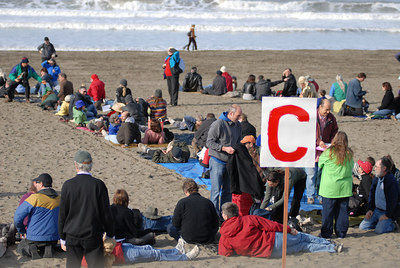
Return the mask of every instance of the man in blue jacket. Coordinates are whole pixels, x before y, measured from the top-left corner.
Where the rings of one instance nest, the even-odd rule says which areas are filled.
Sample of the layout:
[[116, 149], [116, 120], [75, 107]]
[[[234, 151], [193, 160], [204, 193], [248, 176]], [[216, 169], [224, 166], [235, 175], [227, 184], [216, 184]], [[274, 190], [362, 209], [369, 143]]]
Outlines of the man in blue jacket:
[[365, 218], [361, 223], [359, 227], [362, 230], [366, 230], [375, 229], [375, 233], [380, 234], [394, 231], [396, 226], [395, 221], [399, 217], [400, 202], [398, 187], [398, 183], [391, 172], [391, 162], [386, 156], [377, 161], [374, 168], [376, 176], [372, 182], [369, 198], [368, 211], [366, 214]]
[[353, 79], [349, 82], [346, 97], [346, 103], [347, 107], [345, 115], [351, 115], [356, 116], [363, 115], [362, 104], [362, 100], [363, 96], [368, 92], [362, 90], [361, 83], [362, 82], [366, 79], [366, 74], [364, 73], [359, 73], [356, 78]]
[[[37, 191], [37, 193], [30, 196], [17, 208], [14, 217], [14, 222], [19, 233], [26, 234], [27, 249], [25, 253], [34, 259], [41, 258], [37, 249], [44, 248], [44, 253], [43, 257], [48, 258], [52, 257], [53, 246], [56, 245], [59, 239], [58, 228], [58, 219], [60, 199], [57, 193], [52, 187], [52, 178], [48, 173], [44, 173], [33, 180], [33, 184]], [[26, 230], [23, 222], [27, 215], [29, 218]]]

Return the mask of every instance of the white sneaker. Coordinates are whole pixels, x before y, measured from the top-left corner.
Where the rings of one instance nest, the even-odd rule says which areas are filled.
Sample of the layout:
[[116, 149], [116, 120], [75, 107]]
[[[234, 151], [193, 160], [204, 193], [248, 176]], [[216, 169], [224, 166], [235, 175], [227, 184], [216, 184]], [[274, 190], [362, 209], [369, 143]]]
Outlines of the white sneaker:
[[335, 245], [335, 250], [337, 253], [341, 253], [343, 248], [343, 243], [339, 243]]
[[181, 254], [185, 254], [186, 252], [184, 247], [186, 243], [183, 238], [179, 238], [178, 241], [178, 245], [177, 243], [176, 248]]
[[189, 260], [192, 260], [199, 256], [200, 251], [199, 247], [196, 245], [191, 251], [186, 254], [186, 256], [187, 256]]

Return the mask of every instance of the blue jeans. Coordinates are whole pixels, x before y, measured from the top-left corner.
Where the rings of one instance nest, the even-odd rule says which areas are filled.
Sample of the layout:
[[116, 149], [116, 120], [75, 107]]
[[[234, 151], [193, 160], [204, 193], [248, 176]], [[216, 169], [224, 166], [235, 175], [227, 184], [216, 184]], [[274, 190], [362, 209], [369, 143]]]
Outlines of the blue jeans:
[[227, 202], [231, 202], [232, 196], [230, 190], [230, 182], [228, 173], [226, 167], [226, 163], [223, 163], [212, 156], [209, 161], [210, 174], [211, 186], [211, 195], [210, 199], [214, 205], [216, 209], [217, 214], [221, 217], [221, 206]]
[[[296, 236], [289, 234], [287, 236], [287, 254], [292, 254], [300, 252], [331, 252], [331, 253], [335, 252], [335, 245], [323, 238], [318, 237], [305, 233], [299, 232]], [[282, 256], [283, 236], [283, 232], [275, 232], [275, 241], [273, 249], [270, 257], [279, 258]]]
[[380, 110], [373, 112], [373, 115], [377, 115], [381, 116], [390, 115], [394, 112], [394, 110], [388, 109], [384, 109]]
[[[349, 197], [343, 198], [328, 198], [322, 197], [322, 219], [321, 236], [324, 238], [331, 238], [333, 231], [335, 228], [335, 233], [338, 238], [343, 238], [346, 236], [349, 224], [348, 210]], [[333, 224], [333, 220], [335, 220], [335, 224]]]
[[167, 233], [173, 238], [177, 241], [178, 241], [181, 235], [180, 234], [180, 229], [176, 228], [172, 223], [167, 226]]
[[358, 227], [362, 230], [368, 230], [375, 229], [375, 233], [380, 234], [384, 233], [393, 232], [395, 228], [395, 226], [392, 219], [388, 218], [390, 219], [379, 221], [380, 217], [385, 214], [385, 211], [380, 210], [376, 208], [375, 209], [371, 218], [369, 219], [364, 219]]
[[307, 198], [313, 198], [317, 195], [316, 190], [316, 180], [318, 173], [319, 168], [318, 167], [318, 162], [315, 162], [315, 167], [313, 168], [305, 168], [305, 171], [307, 175], [306, 184], [306, 192]]
[[124, 255], [125, 261], [128, 263], [142, 262], [149, 261], [184, 261], [189, 260], [185, 254], [181, 254], [176, 248], [168, 249], [156, 249], [149, 245], [142, 246], [138, 246], [127, 243], [123, 243], [122, 248]]
[[90, 104], [86, 109], [87, 111], [86, 112], [87, 120], [89, 120], [93, 119], [97, 117], [97, 111], [94, 105], [92, 104]]
[[167, 227], [172, 221], [172, 216], [163, 216], [156, 220], [150, 219], [146, 217], [142, 214], [142, 230], [161, 231], [167, 231]]

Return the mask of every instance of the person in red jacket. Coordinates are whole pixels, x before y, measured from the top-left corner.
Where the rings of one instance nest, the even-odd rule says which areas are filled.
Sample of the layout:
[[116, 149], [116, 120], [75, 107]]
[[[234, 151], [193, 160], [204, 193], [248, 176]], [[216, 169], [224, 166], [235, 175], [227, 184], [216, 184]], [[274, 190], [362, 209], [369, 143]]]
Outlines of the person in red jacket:
[[104, 98], [105, 100], [105, 84], [98, 78], [97, 74], [93, 74], [91, 77], [91, 83], [89, 88], [87, 92], [88, 95], [92, 97], [95, 103], [96, 104], [94, 104], [97, 110], [101, 110], [101, 104], [103, 100]]
[[[238, 208], [236, 204], [229, 202], [222, 205], [222, 215], [225, 221], [222, 225], [220, 231], [221, 237], [219, 243], [218, 255], [231, 256], [235, 254], [243, 256], [260, 257], [281, 257], [283, 240], [283, 225], [255, 215], [239, 216]], [[287, 254], [291, 254], [301, 252], [341, 252], [343, 244], [335, 245], [326, 239], [299, 232], [294, 229], [292, 230], [288, 225], [287, 230], [288, 234], [287, 239]]]
[[226, 81], [226, 85], [227, 89], [228, 92], [233, 91], [232, 78], [231, 76], [227, 71], [225, 66], [222, 66], [220, 69], [221, 73], [222, 71], [222, 76], [224, 77]]

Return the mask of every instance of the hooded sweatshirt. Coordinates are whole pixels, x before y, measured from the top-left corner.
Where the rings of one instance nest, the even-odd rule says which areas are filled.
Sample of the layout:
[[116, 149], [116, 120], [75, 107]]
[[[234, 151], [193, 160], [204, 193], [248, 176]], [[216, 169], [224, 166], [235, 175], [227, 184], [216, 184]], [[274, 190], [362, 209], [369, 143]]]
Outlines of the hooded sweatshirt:
[[92, 97], [95, 102], [100, 101], [103, 99], [105, 99], [105, 87], [104, 83], [100, 80], [96, 74], [93, 74], [91, 77], [93, 81], [92, 82], [87, 92], [88, 95]]

